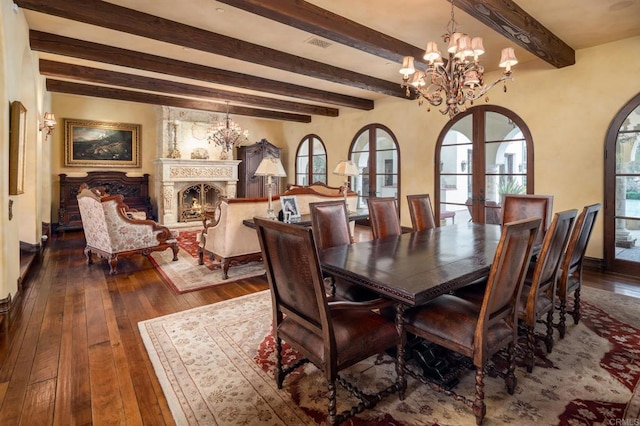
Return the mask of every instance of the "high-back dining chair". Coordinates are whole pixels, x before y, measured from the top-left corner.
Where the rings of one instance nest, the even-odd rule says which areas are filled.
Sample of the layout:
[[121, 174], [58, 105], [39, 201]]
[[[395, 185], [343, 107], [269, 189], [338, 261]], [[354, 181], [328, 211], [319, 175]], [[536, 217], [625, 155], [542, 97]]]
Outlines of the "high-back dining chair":
[[580, 319], [580, 292], [582, 279], [583, 261], [585, 253], [595, 222], [597, 215], [601, 208], [601, 204], [597, 203], [591, 205], [585, 206], [577, 219], [566, 249], [561, 266], [561, 270], [557, 288], [557, 295], [559, 299], [559, 322], [557, 326], [560, 338], [564, 338], [566, 331], [566, 312], [567, 302], [570, 294], [573, 293], [574, 298], [573, 303], [573, 309], [570, 313], [574, 320], [574, 324], [578, 324]]
[[[352, 243], [353, 239], [350, 230], [346, 205], [343, 200], [335, 200], [331, 201], [319, 202], [309, 204], [311, 218], [311, 222], [315, 241], [319, 250]], [[324, 281], [329, 290], [329, 295], [334, 296], [339, 299], [357, 301], [370, 300], [380, 296], [359, 285], [350, 283], [324, 273]]]
[[416, 195], [407, 195], [407, 199], [411, 218], [412, 226], [414, 232], [422, 231], [435, 228], [436, 226], [435, 218], [429, 194], [418, 194]]
[[486, 406], [484, 400], [484, 369], [491, 357], [503, 348], [507, 346], [509, 363], [504, 379], [508, 393], [512, 395], [518, 382], [515, 373], [515, 351], [517, 340], [517, 306], [529, 262], [531, 258], [532, 247], [541, 219], [531, 218], [525, 220], [513, 222], [504, 225], [492, 264], [480, 309], [472, 302], [451, 294], [442, 295], [421, 306], [407, 310], [404, 316], [405, 326], [407, 331], [472, 359], [476, 372], [475, 399], [471, 400], [452, 391], [448, 393], [473, 408], [477, 424], [481, 424], [486, 414]]
[[369, 216], [374, 240], [386, 237], [401, 235], [402, 232], [395, 197], [367, 197]]
[[[397, 390], [401, 396], [404, 389], [404, 376], [401, 371], [401, 336], [394, 322], [372, 311], [382, 306], [380, 302], [357, 303], [344, 301], [328, 302], [323, 283], [321, 270], [313, 232], [311, 228], [254, 217], [272, 298], [273, 314], [273, 329], [276, 353], [276, 368], [275, 375], [277, 386], [281, 390], [286, 375], [305, 362], [311, 362], [323, 372], [328, 383], [328, 423], [335, 425], [360, 412], [375, 405], [379, 399]], [[374, 355], [393, 347], [397, 350], [396, 364], [397, 382], [373, 395], [362, 394], [354, 385], [339, 377], [338, 372]], [[358, 405], [337, 415], [336, 380], [361, 401]], [[303, 360], [285, 368], [282, 364], [282, 339], [303, 355]]]
[[540, 229], [536, 239], [535, 245], [541, 245], [551, 220], [553, 208], [553, 195], [521, 194], [505, 194], [502, 198], [501, 206], [502, 216], [502, 223], [506, 223], [531, 217], [541, 217], [542, 221]]
[[535, 361], [535, 326], [545, 315], [546, 333], [543, 337], [546, 346], [547, 352], [551, 352], [553, 345], [553, 317], [555, 306], [556, 285], [560, 263], [563, 255], [578, 211], [574, 209], [556, 213], [546, 234], [534, 267], [529, 269], [520, 299], [519, 317], [527, 333], [527, 347], [525, 353], [525, 362], [528, 373], [532, 372]]

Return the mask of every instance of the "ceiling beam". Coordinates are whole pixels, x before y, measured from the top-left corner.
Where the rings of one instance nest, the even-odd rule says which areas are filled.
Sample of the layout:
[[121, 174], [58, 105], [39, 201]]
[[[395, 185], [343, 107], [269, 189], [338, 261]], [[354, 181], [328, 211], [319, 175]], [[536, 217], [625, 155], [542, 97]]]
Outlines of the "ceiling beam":
[[36, 31], [30, 29], [30, 45], [33, 50], [105, 63], [208, 82], [312, 101], [342, 106], [364, 110], [372, 110], [375, 103], [371, 100], [329, 92], [292, 84], [214, 68], [154, 55], [114, 47]]
[[148, 93], [125, 90], [110, 87], [90, 85], [51, 79], [46, 79], [46, 89], [51, 92], [63, 93], [119, 100], [164, 106], [170, 106], [189, 109], [223, 113], [228, 112], [232, 114], [286, 121], [305, 123], [311, 123], [311, 116], [237, 106], [229, 106], [215, 103]]
[[557, 68], [568, 66], [575, 64], [575, 51], [520, 7], [512, 0], [455, 0], [455, 6], [474, 17], [500, 34], [516, 43], [538, 57]]
[[263, 17], [273, 20], [339, 43], [371, 54], [401, 64], [404, 56], [414, 56], [416, 64], [426, 64], [422, 60], [425, 50], [365, 26], [305, 1], [277, 0], [217, 0], [220, 2]]
[[299, 74], [387, 95], [405, 98], [404, 90], [396, 82], [391, 82], [272, 49], [194, 27], [99, 0], [83, 0], [81, 8], [76, 0], [15, 0], [16, 4], [22, 8], [144, 37], [168, 43], [228, 57]]
[[77, 80], [86, 82], [116, 86], [155, 92], [160, 92], [180, 96], [202, 98], [206, 100], [221, 102], [227, 101], [240, 103], [252, 106], [290, 111], [297, 113], [337, 117], [339, 113], [338, 109], [292, 102], [283, 100], [227, 91], [206, 87], [124, 73], [41, 59], [39, 63], [39, 69], [41, 74], [46, 76], [69, 80]]

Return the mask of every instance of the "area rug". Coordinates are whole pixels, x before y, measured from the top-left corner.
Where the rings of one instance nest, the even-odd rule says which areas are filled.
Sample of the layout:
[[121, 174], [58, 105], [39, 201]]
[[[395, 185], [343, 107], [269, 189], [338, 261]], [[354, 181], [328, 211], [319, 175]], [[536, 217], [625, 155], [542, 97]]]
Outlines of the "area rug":
[[[269, 291], [253, 294], [139, 323], [139, 329], [177, 425], [304, 425], [326, 422], [326, 383], [322, 374], [310, 363], [288, 376], [282, 389], [278, 391], [274, 378], [275, 355], [271, 331], [271, 304]], [[518, 385], [513, 396], [506, 392], [503, 379], [485, 376], [486, 425], [604, 425], [637, 424], [640, 407], [638, 384], [640, 373], [640, 300], [590, 288], [584, 288], [583, 320], [576, 326], [571, 319], [565, 339], [557, 340], [551, 355], [541, 350], [532, 374], [528, 374], [521, 364], [517, 369]], [[475, 425], [475, 418], [469, 408], [409, 377], [405, 401], [399, 401], [395, 393], [383, 400], [372, 410], [366, 410], [349, 421], [349, 425]], [[381, 383], [388, 385], [395, 377], [393, 359], [387, 355], [378, 355], [356, 365], [343, 375], [348, 379], [374, 386]], [[474, 371], [469, 371], [455, 388], [457, 392], [467, 396], [474, 395]], [[284, 364], [289, 365], [300, 355], [285, 345]], [[338, 385], [338, 411], [343, 409], [349, 393]]]
[[159, 252], [152, 252], [149, 257], [151, 261], [173, 290], [178, 293], [183, 293], [198, 290], [216, 285], [225, 284], [247, 278], [264, 274], [264, 267], [262, 262], [250, 262], [246, 264], [231, 266], [228, 271], [228, 278], [224, 280], [220, 264], [205, 255], [204, 260], [204, 265], [198, 265], [198, 244], [195, 236], [201, 231], [183, 231], [179, 232], [178, 241], [180, 248], [177, 261], [172, 261], [173, 253], [170, 249]]

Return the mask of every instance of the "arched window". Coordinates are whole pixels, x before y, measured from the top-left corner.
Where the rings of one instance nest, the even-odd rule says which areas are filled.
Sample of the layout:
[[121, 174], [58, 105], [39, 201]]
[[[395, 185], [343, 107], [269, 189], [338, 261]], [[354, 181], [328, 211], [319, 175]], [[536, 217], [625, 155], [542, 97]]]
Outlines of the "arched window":
[[[629, 275], [640, 276], [640, 94], [638, 94], [619, 111], [612, 121], [607, 133], [605, 145], [605, 205], [610, 207], [604, 209], [604, 251], [605, 269]], [[588, 203], [594, 203], [599, 201], [593, 200]]]
[[367, 208], [367, 197], [395, 197], [399, 202], [398, 197], [401, 192], [400, 183], [400, 155], [397, 141], [390, 129], [380, 124], [371, 124], [362, 128], [355, 136], [350, 146], [349, 157], [359, 168], [360, 174], [351, 180], [351, 188], [360, 195], [358, 208]]
[[436, 185], [434, 209], [438, 220], [442, 218], [448, 218], [462, 221], [467, 220], [483, 223], [500, 223], [499, 207], [503, 193], [533, 193], [533, 146], [531, 134], [523, 121], [513, 112], [504, 108], [492, 105], [483, 105], [471, 108], [455, 117], [445, 126], [438, 139], [435, 158], [435, 181]]
[[316, 135], [308, 135], [303, 138], [298, 147], [296, 155], [296, 184], [305, 186], [317, 182], [327, 183], [327, 156], [325, 147], [321, 139]]

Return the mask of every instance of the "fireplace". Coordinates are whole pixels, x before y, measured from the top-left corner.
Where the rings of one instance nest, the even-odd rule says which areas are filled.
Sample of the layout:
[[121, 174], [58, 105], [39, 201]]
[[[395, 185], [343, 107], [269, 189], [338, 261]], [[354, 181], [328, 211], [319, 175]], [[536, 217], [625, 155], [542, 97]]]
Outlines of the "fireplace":
[[174, 227], [193, 226], [195, 221], [200, 220], [207, 208], [213, 209], [219, 195], [235, 199], [238, 176], [238, 168], [239, 160], [201, 160], [161, 158], [156, 160], [155, 186], [156, 200], [158, 200], [158, 221], [164, 225]]
[[204, 212], [212, 210], [216, 204], [217, 200], [217, 194], [218, 190], [212, 185], [204, 183], [199, 183], [187, 187], [178, 192], [178, 222], [186, 222], [201, 221], [204, 217]]

